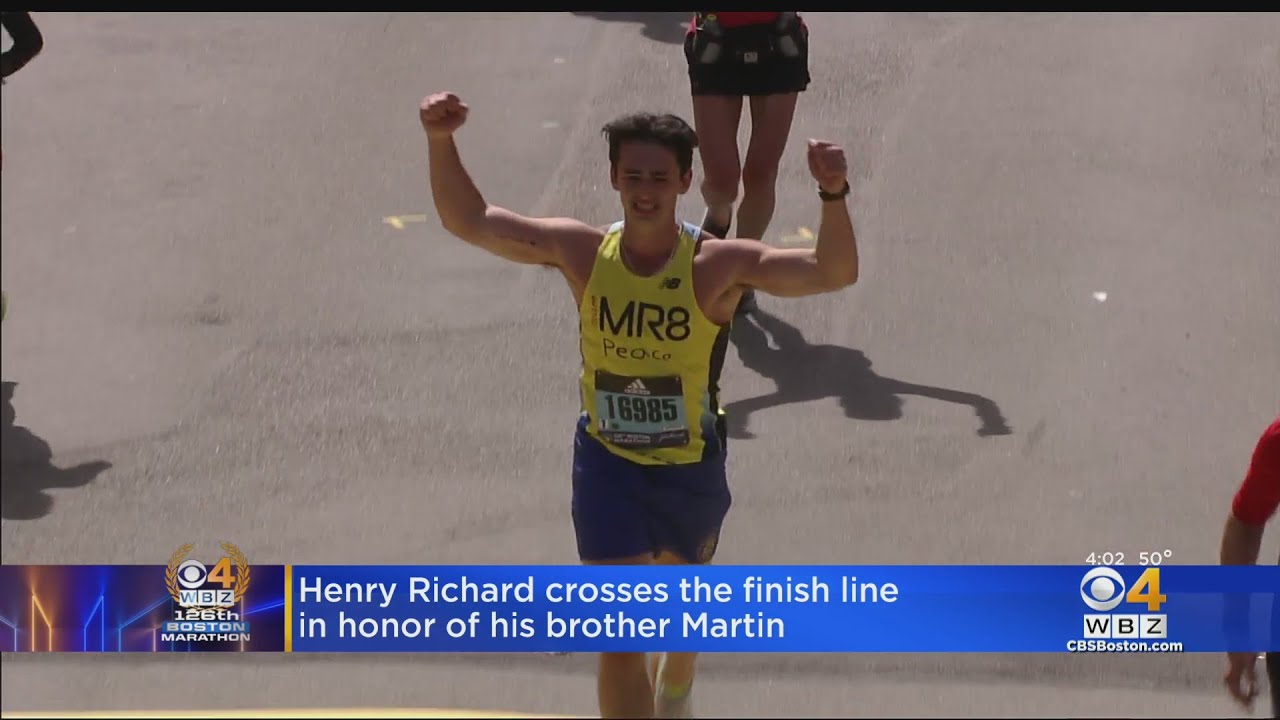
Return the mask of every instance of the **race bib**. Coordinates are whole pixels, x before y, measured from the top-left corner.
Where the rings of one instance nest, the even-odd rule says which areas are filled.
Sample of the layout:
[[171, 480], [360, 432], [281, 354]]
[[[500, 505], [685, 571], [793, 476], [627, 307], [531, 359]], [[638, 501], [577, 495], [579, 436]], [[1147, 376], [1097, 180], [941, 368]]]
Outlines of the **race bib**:
[[690, 438], [681, 381], [678, 376], [654, 377], [625, 377], [597, 371], [595, 378], [596, 412], [598, 420], [598, 431], [602, 438], [616, 446], [633, 449], [677, 447], [689, 444]]

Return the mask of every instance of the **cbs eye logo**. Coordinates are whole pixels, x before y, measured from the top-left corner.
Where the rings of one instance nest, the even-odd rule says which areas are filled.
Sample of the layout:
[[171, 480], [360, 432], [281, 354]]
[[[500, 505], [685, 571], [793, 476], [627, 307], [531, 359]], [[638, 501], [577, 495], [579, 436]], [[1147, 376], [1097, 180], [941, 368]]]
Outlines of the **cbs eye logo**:
[[1115, 608], [1123, 601], [1123, 597], [1126, 586], [1122, 577], [1111, 568], [1101, 567], [1089, 570], [1084, 576], [1081, 582], [1080, 589], [1081, 598], [1088, 607], [1096, 611], [1108, 611]]
[[1160, 593], [1160, 568], [1150, 567], [1145, 569], [1132, 588], [1127, 588], [1124, 580], [1118, 572], [1109, 567], [1096, 567], [1085, 573], [1080, 584], [1081, 599], [1091, 609], [1100, 612], [1110, 611], [1124, 602], [1135, 604], [1147, 604], [1149, 612], [1157, 612], [1168, 597]]
[[181, 586], [188, 589], [198, 589], [203, 587], [208, 577], [208, 572], [204, 564], [196, 560], [186, 560], [179, 566], [177, 574], [178, 581]]

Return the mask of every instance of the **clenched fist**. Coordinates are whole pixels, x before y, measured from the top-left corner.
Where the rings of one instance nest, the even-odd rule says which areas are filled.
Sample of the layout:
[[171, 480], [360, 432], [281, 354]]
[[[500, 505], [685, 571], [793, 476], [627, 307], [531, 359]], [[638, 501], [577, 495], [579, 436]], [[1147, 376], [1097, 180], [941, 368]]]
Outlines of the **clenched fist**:
[[812, 175], [824, 192], [835, 193], [841, 191], [847, 181], [848, 173], [848, 167], [844, 152], [840, 146], [830, 142], [820, 140], [810, 139], [808, 143], [807, 153], [809, 167]]
[[449, 92], [443, 92], [428, 96], [422, 102], [420, 108], [420, 119], [424, 129], [429, 137], [449, 137], [465, 123], [469, 107], [454, 94]]

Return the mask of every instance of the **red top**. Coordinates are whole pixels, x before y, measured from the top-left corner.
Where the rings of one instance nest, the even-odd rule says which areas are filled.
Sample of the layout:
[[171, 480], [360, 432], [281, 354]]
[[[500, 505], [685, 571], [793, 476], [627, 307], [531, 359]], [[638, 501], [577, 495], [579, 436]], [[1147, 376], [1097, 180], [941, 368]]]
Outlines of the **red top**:
[[750, 25], [766, 24], [775, 22], [781, 13], [777, 12], [716, 12], [718, 22], [725, 27], [738, 27]]
[[[774, 23], [782, 12], [715, 12], [710, 14], [714, 14], [717, 20], [723, 27], [730, 28]], [[691, 31], [696, 23], [696, 17], [690, 27]]]
[[1280, 415], [1262, 435], [1256, 446], [1246, 475], [1233, 500], [1232, 511], [1236, 518], [1249, 525], [1262, 525], [1272, 518], [1280, 504]]

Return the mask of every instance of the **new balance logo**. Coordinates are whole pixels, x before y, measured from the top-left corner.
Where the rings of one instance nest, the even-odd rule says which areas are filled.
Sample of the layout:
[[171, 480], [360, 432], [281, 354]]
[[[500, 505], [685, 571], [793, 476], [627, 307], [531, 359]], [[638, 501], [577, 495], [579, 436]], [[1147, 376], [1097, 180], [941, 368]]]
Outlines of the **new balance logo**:
[[639, 379], [634, 379], [627, 387], [625, 392], [629, 394], [644, 395], [649, 395], [650, 393], [644, 383]]
[[671, 290], [678, 289], [681, 283], [681, 278], [677, 277], [665, 277], [661, 284], [661, 288]]

